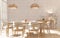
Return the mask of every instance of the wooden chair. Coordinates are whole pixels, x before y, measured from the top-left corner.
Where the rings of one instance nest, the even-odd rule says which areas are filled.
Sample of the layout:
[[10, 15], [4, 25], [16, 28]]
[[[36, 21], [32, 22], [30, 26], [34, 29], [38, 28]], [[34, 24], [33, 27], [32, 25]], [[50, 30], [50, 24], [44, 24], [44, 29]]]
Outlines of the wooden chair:
[[36, 23], [32, 23], [31, 28], [33, 29], [29, 29], [29, 34], [28, 32], [29, 37], [27, 38], [31, 38], [32, 35], [33, 37], [34, 38], [34, 35], [37, 35], [37, 38], [39, 36], [38, 33], [39, 35], [38, 29], [39, 31], [39, 26], [37, 25], [40, 25]]
[[45, 20], [46, 19], [40, 19], [42, 20], [37, 20], [37, 22], [39, 25], [40, 34], [42, 35], [43, 31], [44, 32]]
[[9, 36], [9, 29], [13, 30], [13, 23], [7, 23], [6, 31], [6, 35]]
[[42, 20], [37, 20], [38, 23], [39, 21], [40, 27], [40, 32], [41, 36], [43, 32], [44, 34], [46, 29], [48, 33], [49, 29], [48, 31], [49, 27], [47, 24], [47, 20], [44, 18], [40, 19]]
[[56, 16], [55, 15], [52, 15], [48, 16], [47, 20], [51, 23], [49, 24], [51, 29], [55, 29], [56, 28], [57, 20]]
[[54, 18], [54, 20], [50, 18], [51, 19], [47, 18], [46, 18], [44, 22], [44, 29], [46, 29], [49, 34], [50, 32], [50, 30], [55, 28], [56, 22]]
[[[13, 28], [13, 36], [17, 36], [15, 37], [19, 36], [23, 36], [25, 31], [25, 25], [22, 24], [24, 23], [16, 22], [14, 27]], [[19, 34], [19, 32], [21, 32], [22, 30], [22, 34]]]

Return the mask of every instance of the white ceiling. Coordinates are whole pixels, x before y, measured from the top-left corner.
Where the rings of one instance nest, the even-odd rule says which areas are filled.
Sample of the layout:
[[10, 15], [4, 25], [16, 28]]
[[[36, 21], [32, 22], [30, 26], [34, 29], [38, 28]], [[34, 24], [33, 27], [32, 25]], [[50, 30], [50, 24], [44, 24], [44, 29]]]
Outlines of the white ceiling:
[[[37, 1], [31, 0], [8, 0], [8, 4], [15, 4], [19, 7], [18, 8], [13, 10], [14, 9], [9, 9], [8, 7], [8, 17], [9, 21], [13, 20], [14, 21], [18, 21], [26, 19], [31, 20], [36, 20], [41, 19], [39, 18], [47, 15], [48, 15], [47, 10], [48, 10], [52, 9], [55, 15], [56, 13], [58, 21], [59, 23], [60, 21], [58, 18], [60, 18], [59, 15], [60, 17], [60, 0], [35, 0]], [[40, 8], [38, 9], [32, 9], [30, 8], [31, 4], [32, 4], [35, 3], [39, 4]]]

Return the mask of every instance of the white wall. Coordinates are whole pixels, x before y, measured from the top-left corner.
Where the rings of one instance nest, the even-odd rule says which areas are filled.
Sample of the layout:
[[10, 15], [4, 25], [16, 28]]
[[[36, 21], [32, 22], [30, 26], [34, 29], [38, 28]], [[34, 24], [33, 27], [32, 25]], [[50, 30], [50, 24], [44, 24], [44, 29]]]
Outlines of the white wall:
[[40, 6], [40, 8], [36, 10], [30, 8], [30, 6], [33, 2], [34, 3], [34, 1], [32, 0], [14, 0], [16, 1], [12, 0], [8, 0], [8, 4], [11, 4], [15, 3], [18, 7], [16, 10], [8, 9], [8, 20], [10, 20], [11, 22], [11, 20], [15, 21], [19, 21], [23, 19], [36, 20], [40, 18], [42, 16], [46, 16], [48, 13], [45, 11], [48, 10], [53, 9], [54, 11], [55, 13], [55, 11], [58, 12], [56, 10], [58, 10], [60, 5], [60, 1], [59, 3], [60, 0], [36, 0], [35, 2], [38, 3]]
[[[42, 17], [40, 16], [44, 16], [48, 15], [47, 10], [53, 9], [53, 11], [57, 16], [58, 21], [58, 25], [60, 25], [60, 0], [35, 0], [37, 1], [29, 0], [14, 0], [16, 1], [12, 0], [8, 0], [8, 4], [13, 4], [14, 3], [19, 7], [15, 10], [13, 10], [8, 8], [8, 20], [11, 21], [19, 21], [24, 19], [33, 20], [38, 20], [38, 19]], [[35, 2], [38, 3], [40, 6], [40, 8], [36, 10], [30, 8], [30, 5]]]

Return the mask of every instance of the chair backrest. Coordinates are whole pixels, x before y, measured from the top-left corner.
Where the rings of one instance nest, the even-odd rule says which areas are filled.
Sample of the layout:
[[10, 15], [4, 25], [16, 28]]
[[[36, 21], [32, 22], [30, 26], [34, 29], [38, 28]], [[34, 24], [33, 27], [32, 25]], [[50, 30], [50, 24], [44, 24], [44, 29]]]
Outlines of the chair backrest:
[[23, 23], [17, 22], [16, 22], [13, 28], [15, 30], [24, 30], [25, 29], [25, 25]]
[[13, 28], [13, 23], [7, 23], [7, 27], [5, 27], [10, 29]]
[[33, 29], [34, 30], [38, 30], [39, 28], [39, 24], [35, 22], [32, 22], [32, 25], [31, 25]]

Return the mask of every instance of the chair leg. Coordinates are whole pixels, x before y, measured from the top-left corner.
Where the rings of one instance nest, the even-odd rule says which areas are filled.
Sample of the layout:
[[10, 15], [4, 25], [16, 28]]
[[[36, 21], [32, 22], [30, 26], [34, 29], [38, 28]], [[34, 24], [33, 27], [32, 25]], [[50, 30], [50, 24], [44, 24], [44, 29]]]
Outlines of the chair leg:
[[47, 32], [50, 33], [50, 26], [47, 26]]
[[6, 36], [9, 36], [9, 28], [6, 28]]
[[38, 38], [40, 38], [39, 32], [38, 34]]

